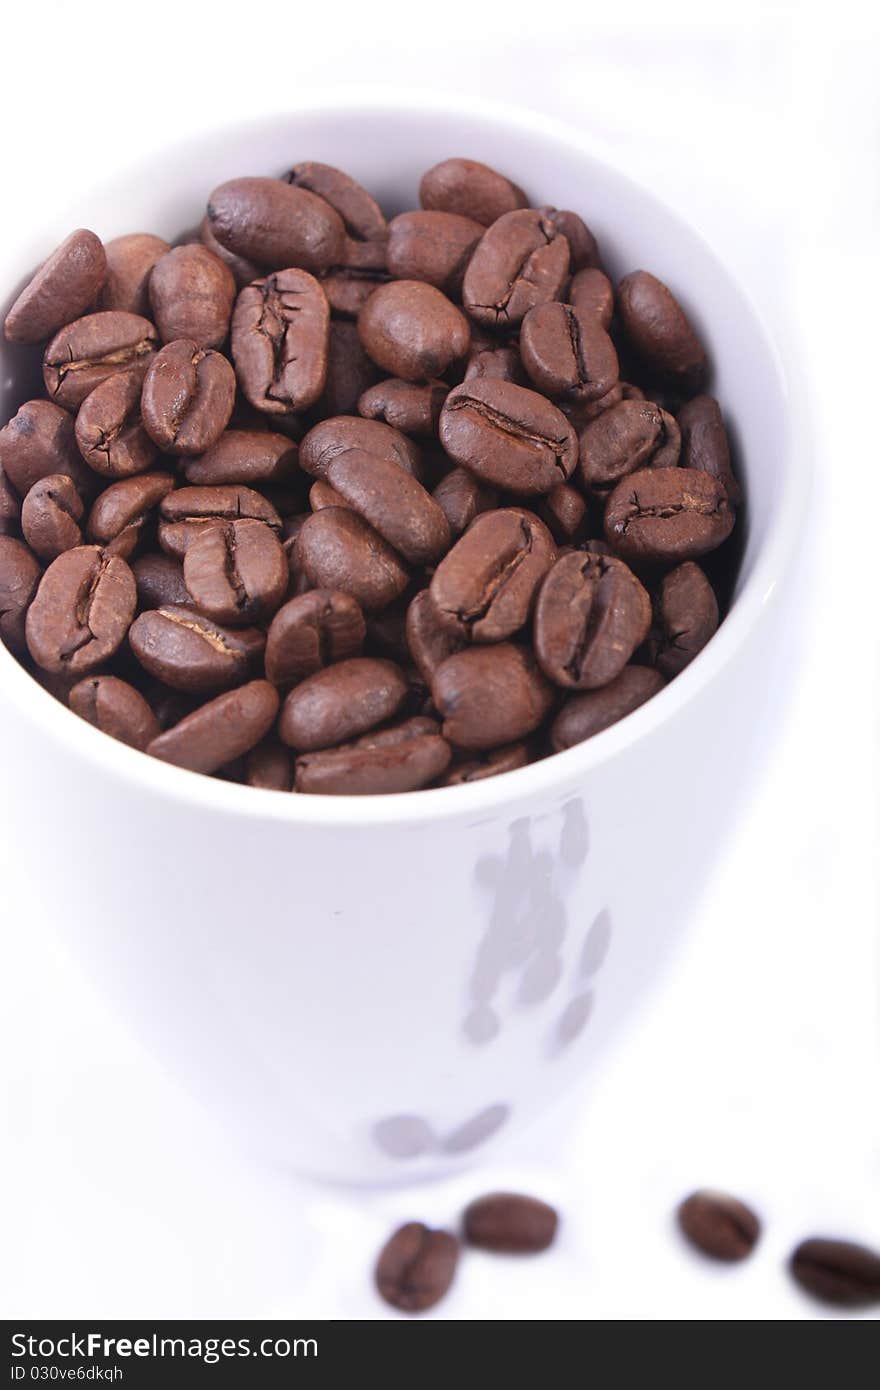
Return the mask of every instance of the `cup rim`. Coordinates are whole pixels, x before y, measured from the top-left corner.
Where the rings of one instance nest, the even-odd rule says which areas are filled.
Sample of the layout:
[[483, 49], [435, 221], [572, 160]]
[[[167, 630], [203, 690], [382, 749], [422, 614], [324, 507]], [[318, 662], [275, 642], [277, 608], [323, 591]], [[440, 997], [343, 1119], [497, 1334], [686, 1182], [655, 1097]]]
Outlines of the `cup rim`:
[[[79, 719], [41, 687], [11, 652], [0, 643], [0, 684], [25, 718], [42, 723], [47, 733], [75, 757], [98, 764], [103, 772], [131, 785], [208, 812], [304, 825], [359, 827], [408, 824], [465, 817], [478, 821], [506, 806], [582, 783], [590, 772], [659, 729], [696, 698], [730, 664], [770, 604], [794, 552], [809, 491], [809, 461], [806, 455], [797, 477], [791, 463], [792, 443], [789, 439], [776, 506], [750, 572], [719, 629], [696, 659], [668, 685], [627, 717], [584, 742], [511, 772], [459, 786], [368, 796], [299, 795], [247, 787], [187, 771], [134, 750]], [[328, 113], [355, 121], [365, 113], [399, 121], [411, 113], [445, 116], [452, 109], [484, 125], [493, 123], [515, 137], [518, 130], [587, 154], [596, 166], [654, 203], [697, 244], [748, 310], [774, 367], [781, 397], [791, 413], [792, 384], [776, 342], [752, 296], [697, 230], [654, 189], [625, 171], [601, 140], [556, 117], [493, 100], [400, 87], [364, 88], [350, 87], [302, 93], [298, 99], [249, 120], [230, 122], [228, 130], [257, 130], [285, 118]], [[221, 132], [202, 126], [178, 145], [196, 144]], [[139, 152], [139, 162], [148, 163], [157, 149]]]

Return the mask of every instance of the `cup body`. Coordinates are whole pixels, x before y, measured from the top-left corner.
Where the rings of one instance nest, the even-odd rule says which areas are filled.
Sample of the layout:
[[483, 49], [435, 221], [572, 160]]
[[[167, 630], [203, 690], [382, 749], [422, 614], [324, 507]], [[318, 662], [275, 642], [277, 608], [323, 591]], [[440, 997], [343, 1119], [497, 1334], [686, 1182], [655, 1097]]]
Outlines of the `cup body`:
[[[663, 205], [593, 156], [580, 139], [546, 121], [482, 107], [454, 112], [411, 98], [311, 108], [204, 138], [88, 192], [50, 228], [26, 228], [1, 280], [11, 286], [73, 225], [90, 225], [104, 237], [147, 228], [171, 236], [198, 222], [205, 196], [218, 182], [244, 172], [273, 173], [306, 156], [344, 167], [373, 190], [390, 213], [417, 203], [418, 176], [434, 162], [460, 150], [505, 170], [538, 199], [584, 213], [616, 275], [644, 265], [673, 286], [711, 346], [717, 394], [733, 428], [749, 502], [743, 560], [733, 608], [709, 647], [669, 688], [617, 727], [567, 753], [486, 783], [407, 796], [359, 799], [288, 797], [210, 781], [154, 762], [101, 736], [55, 702], [0, 648], [0, 743], [5, 771], [3, 874], [12, 898], [72, 935], [129, 1020], [199, 1097], [214, 1103], [244, 1143], [267, 1156], [324, 1176], [355, 1181], [393, 1181], [448, 1170], [510, 1136], [588, 1072], [673, 949], [749, 776], [749, 744], [763, 718], [787, 572], [805, 491], [795, 471], [787, 390], [774, 349], [748, 300], [697, 236]], [[19, 402], [32, 358], [8, 355], [5, 414]]]

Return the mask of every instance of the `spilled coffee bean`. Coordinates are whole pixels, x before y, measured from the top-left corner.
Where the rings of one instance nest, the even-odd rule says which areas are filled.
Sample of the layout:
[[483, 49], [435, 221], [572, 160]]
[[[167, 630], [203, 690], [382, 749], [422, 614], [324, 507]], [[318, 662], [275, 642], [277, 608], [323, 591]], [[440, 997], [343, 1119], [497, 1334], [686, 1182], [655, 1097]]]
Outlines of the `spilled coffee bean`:
[[723, 1261], [740, 1261], [752, 1252], [760, 1236], [760, 1223], [753, 1211], [740, 1200], [727, 1194], [706, 1189], [695, 1192], [680, 1204], [677, 1214], [679, 1227], [692, 1245], [708, 1256]]

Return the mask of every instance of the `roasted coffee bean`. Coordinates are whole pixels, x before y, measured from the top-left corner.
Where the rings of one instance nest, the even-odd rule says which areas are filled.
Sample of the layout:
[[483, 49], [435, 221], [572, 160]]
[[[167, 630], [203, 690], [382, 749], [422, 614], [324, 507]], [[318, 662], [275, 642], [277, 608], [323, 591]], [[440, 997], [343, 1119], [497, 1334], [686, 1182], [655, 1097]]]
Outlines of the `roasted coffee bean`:
[[741, 1201], [725, 1193], [709, 1190], [701, 1190], [693, 1193], [680, 1204], [677, 1213], [679, 1227], [689, 1242], [703, 1253], [713, 1258], [729, 1262], [742, 1260], [752, 1252], [760, 1236], [760, 1222], [754, 1212]]
[[422, 1312], [435, 1305], [448, 1291], [454, 1278], [459, 1254], [459, 1243], [453, 1235], [439, 1230], [432, 1230], [418, 1222], [410, 1222], [399, 1228], [389, 1240], [380, 1254], [375, 1271], [376, 1284], [382, 1299], [403, 1312]]
[[272, 727], [278, 710], [279, 698], [274, 686], [264, 680], [255, 680], [216, 697], [152, 740], [146, 750], [152, 756], [190, 770], [210, 773], [248, 752], [264, 738]]
[[83, 401], [76, 418], [75, 433], [78, 446], [84, 460], [97, 473], [108, 478], [121, 478], [144, 472], [154, 463], [158, 452], [154, 442], [144, 428], [141, 419], [142, 374], [136, 369], [108, 377], [97, 385]]
[[371, 387], [361, 395], [358, 401], [358, 413], [366, 418], [383, 420], [388, 425], [405, 433], [432, 435], [436, 433], [441, 410], [449, 389], [444, 382], [436, 381], [423, 384], [390, 378]]
[[460, 635], [482, 643], [500, 642], [511, 635], [527, 623], [542, 581], [555, 560], [555, 545], [548, 529], [535, 514], [518, 508], [506, 508], [479, 515], [435, 570], [429, 589], [438, 619]]
[[287, 561], [278, 536], [262, 520], [242, 519], [223, 523], [206, 529], [189, 544], [184, 557], [183, 568], [186, 587], [198, 610], [221, 624], [248, 625], [267, 621], [282, 602], [287, 592], [289, 577]]
[[389, 277], [384, 270], [374, 270], [345, 267], [339, 267], [321, 276], [321, 284], [333, 314], [346, 318], [356, 319], [367, 301], [377, 287], [389, 282]]
[[616, 351], [609, 335], [596, 318], [581, 314], [573, 305], [553, 302], [540, 305], [528, 311], [523, 319], [520, 338], [520, 354], [527, 373], [539, 390], [552, 397], [574, 397], [587, 401], [595, 401], [607, 395], [617, 381], [619, 370]]
[[677, 562], [698, 557], [715, 549], [727, 539], [734, 525], [735, 515], [723, 484], [705, 472], [693, 469], [663, 467], [639, 470], [625, 477], [610, 494], [605, 513], [605, 534], [608, 541], [624, 558], [641, 561]]
[[54, 560], [60, 554], [81, 544], [82, 535], [79, 523], [84, 513], [83, 502], [70, 477], [60, 474], [49, 476], [34, 484], [24, 499], [21, 509], [21, 525], [24, 539], [33, 551], [44, 561]]
[[525, 209], [505, 214], [491, 225], [471, 256], [463, 281], [462, 298], [467, 313], [479, 323], [510, 329], [519, 324], [529, 309], [560, 297], [569, 276], [570, 250], [568, 240], [549, 220], [550, 209]]
[[160, 551], [139, 556], [130, 563], [136, 581], [139, 611], [156, 609], [169, 605], [183, 606], [192, 605], [192, 600], [185, 586], [182, 565], [172, 557]]
[[5, 337], [9, 342], [33, 344], [44, 341], [87, 310], [94, 301], [105, 279], [107, 268], [104, 248], [99, 238], [91, 231], [79, 229], [69, 235], [43, 264], [17, 298], [6, 316], [4, 327]]
[[354, 599], [341, 591], [326, 589], [316, 589], [291, 599], [275, 614], [268, 631], [265, 656], [266, 675], [275, 685], [284, 686], [299, 681], [323, 668], [356, 656], [360, 653], [367, 631], [362, 611]]
[[487, 487], [464, 468], [459, 467], [452, 470], [439, 482], [433, 493], [434, 498], [445, 513], [452, 537], [462, 534], [478, 514], [491, 510], [498, 504], [498, 492], [493, 488]]
[[414, 280], [399, 280], [380, 287], [369, 298], [358, 319], [358, 331], [362, 345], [370, 358], [391, 375], [408, 381], [425, 382], [443, 375], [453, 364], [467, 354], [470, 344], [470, 329], [466, 318], [456, 306], [432, 285]]
[[253, 262], [230, 251], [217, 240], [212, 231], [210, 220], [206, 214], [199, 226], [198, 237], [203, 246], [219, 258], [231, 272], [238, 288], [242, 288], [261, 276], [263, 270]]
[[422, 176], [419, 189], [420, 202], [424, 209], [444, 211], [468, 218], [487, 227], [504, 214], [528, 206], [527, 196], [516, 184], [487, 165], [470, 159], [452, 158], [435, 165]]
[[662, 689], [664, 684], [663, 677], [651, 668], [631, 664], [624, 669], [617, 678], [602, 688], [569, 697], [556, 717], [551, 728], [551, 742], [554, 752], [560, 752], [601, 732], [631, 713]]
[[0, 535], [17, 535], [20, 528], [20, 509], [17, 496], [6, 478], [0, 466]]
[[31, 656], [45, 670], [54, 674], [86, 675], [116, 652], [125, 638], [136, 608], [136, 587], [133, 574], [124, 560], [95, 546], [79, 546], [58, 556], [46, 570], [28, 610], [26, 622], [26, 640]]
[[104, 675], [89, 677], [77, 683], [70, 691], [69, 706], [74, 713], [113, 738], [141, 751], [161, 732], [159, 722], [143, 695], [126, 682], [116, 677]]
[[451, 758], [450, 745], [440, 736], [438, 723], [426, 717], [415, 717], [398, 725], [378, 733], [369, 734], [349, 744], [331, 749], [302, 755], [296, 759], [295, 790], [300, 793], [334, 795], [391, 794], [416, 790], [432, 783], [444, 772]]
[[445, 659], [467, 646], [467, 638], [452, 628], [448, 622], [441, 621], [429, 589], [423, 589], [411, 600], [406, 612], [405, 635], [410, 655], [425, 683], [430, 686], [435, 672]]
[[286, 436], [266, 431], [227, 429], [203, 455], [185, 459], [183, 467], [187, 482], [197, 486], [219, 486], [240, 484], [252, 487], [287, 481], [296, 476], [298, 445]]
[[20, 654], [25, 651], [25, 616], [39, 585], [42, 571], [38, 561], [25, 542], [13, 537], [0, 536], [0, 637], [9, 649]]
[[528, 649], [509, 643], [498, 644], [471, 647], [447, 658], [434, 673], [432, 684], [433, 699], [444, 720], [442, 732], [449, 742], [463, 749], [481, 749], [502, 746], [521, 739], [534, 732], [550, 712], [555, 696]]
[[569, 301], [582, 319], [594, 319], [607, 331], [610, 327], [614, 310], [614, 294], [611, 282], [602, 271], [594, 267], [589, 267], [578, 271], [573, 277], [569, 289]]
[[214, 190], [208, 202], [207, 214], [212, 233], [227, 249], [270, 270], [282, 270], [295, 267], [315, 273], [341, 263], [345, 241], [345, 229], [342, 219], [324, 198], [276, 179], [252, 177], [230, 180]]
[[170, 249], [154, 266], [149, 281], [149, 295], [153, 318], [162, 342], [166, 344], [185, 338], [203, 349], [221, 347], [229, 332], [230, 318], [237, 288], [232, 272], [219, 257], [201, 244], [187, 244]]
[[439, 437], [448, 455], [486, 483], [526, 496], [545, 493], [571, 475], [577, 461], [577, 436], [568, 421], [553, 404], [536, 392], [499, 380], [484, 378], [466, 382], [451, 391], [440, 414]]
[[398, 713], [408, 693], [408, 685], [402, 670], [390, 661], [367, 657], [354, 657], [328, 666], [303, 680], [291, 690], [284, 701], [279, 722], [279, 735], [284, 743], [303, 752], [331, 747], [350, 740], [374, 728]]
[[710, 396], [700, 395], [685, 403], [678, 412], [678, 423], [681, 433], [681, 466], [702, 470], [724, 483], [730, 503], [736, 507], [741, 502], [741, 490], [732, 469], [729, 443], [718, 402]]
[[205, 528], [247, 517], [264, 522], [280, 535], [281, 519], [272, 504], [258, 492], [248, 487], [227, 485], [223, 486], [180, 487], [164, 497], [160, 511], [159, 543], [167, 553], [182, 559], [189, 545]]
[[360, 449], [398, 463], [405, 471], [420, 479], [422, 474], [421, 460], [418, 448], [399, 431], [382, 422], [351, 415], [341, 415], [321, 421], [307, 433], [300, 445], [299, 462], [304, 471], [314, 477], [325, 478], [330, 461], [335, 456], [351, 449]]
[[461, 761], [453, 765], [442, 781], [442, 786], [453, 786], [480, 781], [526, 766], [529, 761], [528, 746], [524, 743], [518, 743], [501, 748], [490, 750], [479, 757]]
[[107, 270], [106, 279], [98, 297], [98, 309], [107, 311], [116, 310], [146, 317], [150, 313], [149, 280], [153, 267], [172, 248], [162, 238], [146, 233], [135, 233], [121, 236], [109, 241], [105, 247]]
[[296, 187], [305, 189], [323, 199], [333, 207], [342, 219], [348, 236], [359, 241], [383, 241], [387, 231], [387, 223], [379, 205], [364, 187], [348, 175], [332, 166], [313, 161], [305, 161], [295, 165], [285, 177], [285, 181]]
[[622, 399], [603, 411], [581, 431], [579, 439], [580, 474], [584, 484], [599, 497], [607, 495], [623, 477], [645, 467], [672, 468], [679, 461], [680, 433], [675, 419], [653, 402], [631, 399]]
[[704, 647], [717, 630], [719, 619], [718, 603], [712, 588], [699, 566], [689, 561], [677, 567], [663, 578], [655, 606], [655, 627], [651, 640], [652, 659], [659, 670], [669, 679], [685, 668]]
[[362, 450], [352, 449], [333, 457], [327, 466], [326, 482], [400, 554], [413, 565], [428, 565], [436, 562], [449, 548], [451, 537], [447, 520], [441, 507], [415, 478], [403, 471], [397, 463]]
[[554, 1242], [558, 1226], [558, 1214], [553, 1207], [539, 1199], [512, 1193], [499, 1192], [486, 1195], [470, 1203], [463, 1215], [464, 1240], [470, 1245], [498, 1253], [520, 1254], [543, 1252]]
[[314, 513], [327, 507], [348, 507], [349, 505], [341, 495], [326, 481], [318, 479], [313, 484], [309, 492], [309, 504]]
[[374, 529], [356, 513], [345, 508], [327, 508], [309, 517], [303, 525], [296, 542], [297, 563], [315, 587], [338, 589], [350, 594], [366, 612], [379, 611], [404, 593], [408, 582], [408, 573], [400, 557]]
[[266, 790], [290, 792], [293, 786], [293, 761], [289, 750], [275, 738], [270, 736], [255, 746], [246, 757], [245, 780], [248, 786]]
[[48, 393], [56, 404], [75, 411], [98, 384], [116, 373], [136, 370], [143, 373], [152, 359], [157, 345], [157, 333], [150, 320], [114, 309], [76, 319], [56, 333], [43, 355], [43, 379]]
[[606, 686], [618, 676], [647, 635], [651, 624], [651, 604], [647, 591], [621, 560], [588, 551], [571, 553], [558, 560], [541, 587], [535, 611], [534, 634], [535, 651], [543, 671], [556, 684], [565, 688], [584, 690]]
[[342, 321], [331, 321], [329, 331], [326, 380], [323, 392], [312, 413], [325, 417], [349, 416], [355, 414], [361, 395], [377, 382], [382, 374], [365, 352], [360, 340], [356, 324]]
[[569, 210], [545, 209], [547, 220], [569, 241], [570, 255], [570, 270], [575, 273], [591, 268], [597, 268], [599, 264], [599, 256], [596, 238], [577, 213]]
[[263, 652], [265, 637], [255, 628], [228, 629], [187, 607], [166, 604], [160, 609], [141, 613], [130, 627], [129, 640], [133, 654], [148, 673], [173, 690], [196, 694], [216, 691], [245, 680], [252, 665]]
[[861, 1245], [842, 1240], [825, 1238], [809, 1238], [797, 1246], [789, 1261], [790, 1272], [801, 1288], [823, 1302], [841, 1307], [862, 1308], [880, 1304], [880, 1254]]
[[393, 278], [424, 281], [453, 296], [459, 296], [466, 266], [485, 229], [480, 223], [459, 215], [442, 211], [414, 211], [401, 214], [389, 223], [386, 265]]
[[303, 269], [285, 269], [256, 282], [240, 291], [232, 321], [231, 350], [240, 384], [248, 400], [258, 409], [271, 413], [289, 413], [305, 410], [320, 397], [326, 383], [329, 324], [329, 305], [320, 283]]
[[154, 511], [174, 487], [174, 476], [168, 473], [155, 472], [121, 480], [107, 487], [99, 496], [93, 506], [88, 519], [87, 532], [90, 539], [98, 543], [110, 553], [127, 559], [138, 545], [144, 530]]
[[0, 431], [0, 464], [8, 481], [22, 498], [36, 482], [49, 475], [64, 474], [70, 477], [83, 495], [93, 482], [77, 448], [73, 420], [68, 412], [48, 401], [34, 400], [25, 403]]
[[647, 368], [691, 393], [698, 390], [706, 374], [707, 366], [705, 351], [682, 307], [666, 285], [648, 272], [636, 270], [621, 281], [617, 291], [617, 307], [622, 327], [628, 340]]
[[555, 540], [561, 544], [573, 541], [583, 525], [587, 509], [585, 500], [575, 488], [565, 483], [559, 483], [542, 498], [538, 506], [538, 513], [549, 528]]
[[519, 352], [513, 346], [480, 350], [471, 354], [465, 374], [464, 381], [486, 377], [511, 382], [523, 386], [529, 386], [529, 381], [523, 368]]
[[164, 347], [157, 353], [144, 378], [141, 405], [143, 423], [149, 435], [164, 452], [188, 455], [199, 455], [216, 443], [229, 422], [235, 400], [235, 375], [227, 359], [216, 351], [203, 349], [191, 340], [179, 340]]

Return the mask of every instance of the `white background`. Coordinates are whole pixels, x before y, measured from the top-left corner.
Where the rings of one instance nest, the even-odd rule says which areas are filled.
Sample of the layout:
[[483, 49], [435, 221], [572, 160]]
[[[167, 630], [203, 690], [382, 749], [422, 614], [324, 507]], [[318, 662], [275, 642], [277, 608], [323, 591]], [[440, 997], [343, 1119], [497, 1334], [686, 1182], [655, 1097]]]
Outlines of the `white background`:
[[[562, 1120], [542, 1125], [509, 1160], [445, 1184], [394, 1193], [343, 1193], [243, 1164], [179, 1087], [144, 1054], [65, 949], [64, 935], [30, 919], [27, 903], [5, 901], [0, 1032], [0, 1315], [56, 1317], [387, 1317], [368, 1279], [373, 1256], [393, 1224], [412, 1217], [447, 1223], [473, 1194], [508, 1184], [558, 1200], [565, 1222], [556, 1251], [527, 1263], [470, 1255], [438, 1316], [461, 1319], [799, 1319], [825, 1315], [788, 1284], [783, 1260], [802, 1235], [843, 1234], [880, 1247], [880, 1123], [878, 1119], [878, 585], [873, 490], [880, 485], [877, 432], [879, 34], [854, 7], [727, 4], [593, 6], [561, 0], [552, 6], [466, 5], [298, 6], [257, 1], [196, 6], [152, 3], [18, 6], [4, 18], [4, 78], [0, 95], [4, 217], [69, 191], [78, 180], [193, 130], [279, 108], [327, 82], [391, 82], [492, 96], [565, 117], [600, 139], [625, 170], [663, 192], [710, 239], [794, 343], [807, 383], [818, 457], [814, 504], [801, 567], [800, 622], [792, 637], [793, 688], [771, 758], [754, 772], [753, 799], [724, 851], [684, 947], [638, 1021]], [[756, 1204], [767, 1230], [753, 1261], [735, 1270], [708, 1268], [678, 1243], [669, 1213], [690, 1187], [724, 1185]]]

